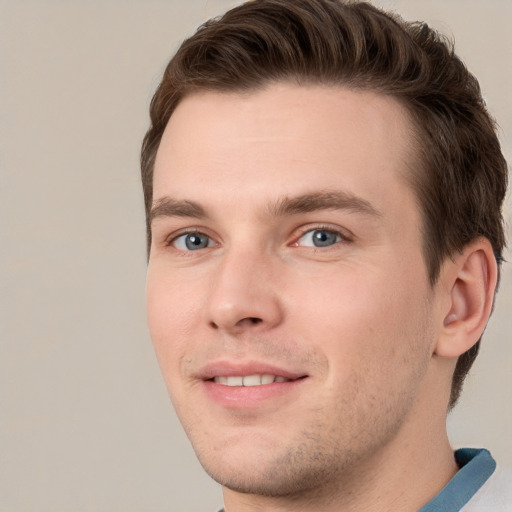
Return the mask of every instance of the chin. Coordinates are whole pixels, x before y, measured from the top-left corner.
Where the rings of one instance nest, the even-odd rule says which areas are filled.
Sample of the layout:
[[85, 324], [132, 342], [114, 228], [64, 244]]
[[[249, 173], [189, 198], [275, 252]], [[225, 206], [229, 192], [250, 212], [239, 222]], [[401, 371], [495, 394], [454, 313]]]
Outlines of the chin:
[[249, 494], [278, 498], [283, 497], [299, 496], [303, 494], [310, 494], [313, 489], [325, 484], [325, 476], [323, 471], [313, 470], [306, 471], [302, 467], [300, 472], [296, 473], [293, 468], [287, 468], [277, 461], [272, 467], [263, 470], [256, 465], [247, 466], [243, 469], [211, 468], [203, 465], [209, 476], [222, 486], [238, 493]]
[[264, 447], [265, 443], [259, 443], [252, 442], [252, 448], [231, 445], [231, 449], [209, 449], [203, 453], [196, 449], [196, 454], [201, 464], [210, 477], [222, 486], [238, 493], [251, 494], [276, 498], [309, 495], [326, 486], [330, 482], [339, 478], [341, 457], [339, 453], [335, 461], [333, 455], [329, 456], [326, 452], [311, 454], [304, 443], [292, 450], [282, 446], [278, 447]]

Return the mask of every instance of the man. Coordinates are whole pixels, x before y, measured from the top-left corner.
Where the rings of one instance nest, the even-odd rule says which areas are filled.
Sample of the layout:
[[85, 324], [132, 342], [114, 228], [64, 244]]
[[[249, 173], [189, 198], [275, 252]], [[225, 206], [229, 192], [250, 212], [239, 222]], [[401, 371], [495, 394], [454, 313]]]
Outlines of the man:
[[151, 105], [151, 126], [142, 145], [142, 172], [147, 218], [149, 259], [147, 301], [150, 332], [173, 404], [204, 469], [223, 486], [225, 511], [444, 511], [509, 510], [503, 496], [496, 496], [495, 461], [486, 450], [452, 450], [446, 434], [446, 413], [456, 402], [492, 309], [504, 241], [501, 211], [507, 180], [507, 169], [492, 121], [483, 104], [477, 82], [442, 38], [424, 24], [408, 24], [367, 4], [329, 0], [264, 0], [249, 2], [208, 23], [183, 44], [169, 64]]

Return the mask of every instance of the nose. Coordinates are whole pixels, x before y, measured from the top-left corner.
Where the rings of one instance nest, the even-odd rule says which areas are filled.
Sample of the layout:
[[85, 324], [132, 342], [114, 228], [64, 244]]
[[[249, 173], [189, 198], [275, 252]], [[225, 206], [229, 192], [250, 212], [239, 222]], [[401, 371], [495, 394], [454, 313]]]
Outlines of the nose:
[[283, 308], [278, 293], [276, 274], [279, 270], [269, 257], [255, 251], [232, 251], [221, 260], [214, 278], [207, 306], [208, 322], [211, 328], [219, 330], [232, 334], [239, 334], [248, 331], [266, 331], [280, 324], [283, 317]]

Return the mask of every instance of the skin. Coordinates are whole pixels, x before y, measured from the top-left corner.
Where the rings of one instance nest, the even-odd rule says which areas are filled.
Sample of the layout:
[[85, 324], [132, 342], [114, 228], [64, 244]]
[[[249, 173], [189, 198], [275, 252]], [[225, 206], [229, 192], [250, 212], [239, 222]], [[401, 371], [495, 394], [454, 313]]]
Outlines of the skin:
[[[171, 117], [157, 153], [154, 178], [153, 238], [147, 278], [147, 309], [151, 337], [174, 407], [206, 472], [223, 485], [226, 512], [308, 510], [356, 511], [416, 510], [438, 493], [457, 470], [446, 434], [445, 422], [451, 377], [457, 356], [473, 341], [461, 336], [458, 318], [475, 310], [460, 270], [471, 260], [476, 274], [487, 271], [485, 243], [446, 263], [436, 286], [430, 286], [421, 248], [421, 216], [406, 177], [415, 163], [410, 121], [404, 108], [392, 98], [340, 88], [280, 83], [246, 94], [204, 92], [185, 97]], [[301, 379], [274, 386], [267, 397], [250, 388], [227, 389], [207, 380], [219, 372], [247, 373], [266, 365]], [[326, 243], [315, 246], [313, 233]]]

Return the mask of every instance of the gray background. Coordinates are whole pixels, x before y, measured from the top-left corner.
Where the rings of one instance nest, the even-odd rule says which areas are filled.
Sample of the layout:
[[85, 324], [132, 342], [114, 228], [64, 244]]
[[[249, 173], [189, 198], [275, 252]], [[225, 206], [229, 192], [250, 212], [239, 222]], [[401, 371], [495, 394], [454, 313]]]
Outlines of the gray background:
[[[177, 44], [201, 22], [234, 3], [220, 0], [156, 1], [0, 0], [0, 206], [1, 329], [0, 362], [0, 511], [213, 511], [221, 502], [220, 490], [201, 471], [172, 411], [145, 326], [144, 299], [145, 262], [143, 208], [138, 172], [138, 150], [148, 123], [147, 107], [161, 72]], [[512, 154], [512, 40], [510, 29], [512, 1], [454, 0], [450, 1], [382, 0], [376, 4], [395, 8], [408, 19], [423, 19], [455, 38], [459, 52], [479, 78], [490, 109], [499, 120], [502, 144], [510, 162]], [[448, 420], [453, 445], [488, 446], [503, 464], [512, 466], [512, 347], [511, 338], [512, 264], [505, 264], [500, 296], [480, 356], [467, 383], [463, 400]], [[511, 211], [509, 198], [507, 213], [509, 239]]]

